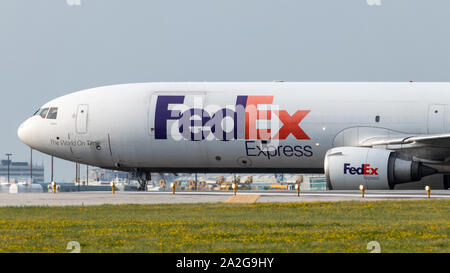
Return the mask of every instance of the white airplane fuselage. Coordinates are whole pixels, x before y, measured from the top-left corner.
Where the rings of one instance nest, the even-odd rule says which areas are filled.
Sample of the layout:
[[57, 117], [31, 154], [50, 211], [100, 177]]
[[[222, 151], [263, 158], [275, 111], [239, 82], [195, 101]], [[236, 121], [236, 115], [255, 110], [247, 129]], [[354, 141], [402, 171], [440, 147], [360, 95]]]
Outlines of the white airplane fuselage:
[[[450, 132], [450, 119], [448, 107], [450, 100], [450, 83], [292, 83], [284, 82], [250, 83], [150, 83], [109, 86], [90, 89], [70, 94], [48, 102], [40, 108], [57, 108], [57, 117], [53, 120], [35, 114], [21, 125], [18, 132], [20, 139], [29, 146], [44, 153], [68, 160], [100, 167], [130, 171], [139, 170], [162, 172], [262, 172], [319, 173], [323, 172], [325, 154], [330, 148], [342, 146], [356, 146], [372, 136], [378, 136], [436, 134]], [[437, 160], [442, 160], [443, 155], [436, 154]]]

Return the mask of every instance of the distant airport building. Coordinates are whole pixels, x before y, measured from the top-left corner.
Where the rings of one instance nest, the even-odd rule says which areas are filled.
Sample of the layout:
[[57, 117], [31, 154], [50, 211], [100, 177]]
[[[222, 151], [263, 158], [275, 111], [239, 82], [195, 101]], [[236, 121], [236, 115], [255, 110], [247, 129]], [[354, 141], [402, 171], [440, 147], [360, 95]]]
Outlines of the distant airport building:
[[8, 164], [9, 166], [9, 172], [10, 182], [31, 182], [31, 171], [32, 171], [32, 183], [39, 183], [44, 182], [44, 165], [37, 165], [33, 164], [33, 168], [31, 169], [29, 162], [14, 162], [10, 160], [0, 160], [0, 182], [4, 183], [8, 182]]
[[[251, 177], [252, 183], [252, 189], [262, 190], [267, 189], [271, 189], [271, 185], [282, 185], [293, 184], [299, 181], [300, 176], [301, 177], [301, 190], [326, 190], [326, 180], [324, 174], [267, 174], [253, 173], [241, 174], [219, 173], [200, 173], [196, 175], [191, 173], [179, 173], [175, 174], [171, 173], [152, 173], [149, 185], [160, 186], [161, 179], [164, 179], [166, 185], [176, 181], [186, 184], [190, 181], [203, 181], [209, 184], [215, 184], [221, 176], [225, 182], [230, 182], [237, 178], [242, 184], [247, 179]], [[134, 181], [137, 179], [126, 172], [99, 168], [97, 167], [89, 167], [89, 183], [93, 183], [97, 182], [104, 183], [109, 183], [114, 180], [129, 181]]]
[[96, 167], [90, 167], [89, 170], [89, 181], [105, 182], [109, 182], [115, 179], [127, 179], [128, 177], [128, 173], [119, 171], [104, 169]]

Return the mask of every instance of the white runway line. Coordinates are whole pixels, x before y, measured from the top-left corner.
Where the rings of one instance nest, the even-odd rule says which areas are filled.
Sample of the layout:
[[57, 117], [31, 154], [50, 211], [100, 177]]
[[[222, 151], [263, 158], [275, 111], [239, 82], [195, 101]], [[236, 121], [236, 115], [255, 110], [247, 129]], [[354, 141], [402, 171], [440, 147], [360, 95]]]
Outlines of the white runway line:
[[[368, 193], [366, 192], [364, 196], [367, 198], [427, 198], [426, 193], [406, 194], [399, 193], [385, 194]], [[319, 196], [346, 197], [361, 197], [361, 193], [336, 193], [332, 192], [316, 193], [309, 193], [301, 192], [299, 196]], [[278, 193], [256, 192], [238, 192], [237, 194], [259, 195], [264, 196], [296, 196], [296, 193]], [[176, 194], [181, 195], [233, 195], [233, 193], [221, 192], [176, 192]], [[435, 194], [436, 195], [431, 194], [430, 198], [450, 198], [450, 193], [449, 195]], [[171, 192], [147, 192], [145, 193], [158, 194], [167, 194], [171, 195]]]

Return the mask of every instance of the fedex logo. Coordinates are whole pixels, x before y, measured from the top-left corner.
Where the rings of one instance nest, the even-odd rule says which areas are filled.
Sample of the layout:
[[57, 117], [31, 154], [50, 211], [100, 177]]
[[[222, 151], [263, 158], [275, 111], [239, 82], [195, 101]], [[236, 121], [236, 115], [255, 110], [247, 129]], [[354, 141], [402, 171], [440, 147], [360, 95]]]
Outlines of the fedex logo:
[[362, 164], [361, 167], [359, 167], [357, 168], [349, 166], [352, 164], [348, 163], [344, 163], [344, 174], [357, 175], [370, 175], [368, 176], [374, 175], [378, 175], [378, 169], [380, 168], [372, 168], [371, 169], [370, 164]]
[[[285, 139], [291, 134], [297, 139], [310, 139], [300, 126], [301, 121], [307, 116], [310, 110], [298, 110], [293, 113], [284, 110], [280, 110], [278, 106], [273, 104], [273, 96], [237, 96], [235, 104], [224, 108], [212, 105], [203, 108], [201, 96], [190, 95], [186, 96], [182, 95], [158, 95], [156, 99], [154, 122], [155, 139], [166, 139], [169, 131], [181, 134], [184, 139], [196, 141], [207, 139], [218, 139], [224, 141], [235, 139]], [[191, 107], [186, 105], [186, 99], [188, 96], [191, 101], [197, 99], [197, 106]], [[273, 115], [277, 115], [277, 119], [272, 119]], [[172, 123], [172, 127], [168, 128], [168, 123]], [[260, 109], [265, 106], [264, 110]], [[281, 123], [281, 127], [277, 123]]]

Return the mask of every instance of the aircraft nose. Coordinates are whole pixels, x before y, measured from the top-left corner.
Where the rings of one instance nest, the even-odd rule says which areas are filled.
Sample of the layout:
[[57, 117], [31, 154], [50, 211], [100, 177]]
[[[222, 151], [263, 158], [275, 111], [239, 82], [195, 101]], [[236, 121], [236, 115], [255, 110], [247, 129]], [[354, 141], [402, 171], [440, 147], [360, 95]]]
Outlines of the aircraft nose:
[[17, 132], [18, 138], [25, 144], [29, 146], [30, 146], [30, 125], [26, 123], [29, 123], [29, 121], [27, 120], [20, 125]]

